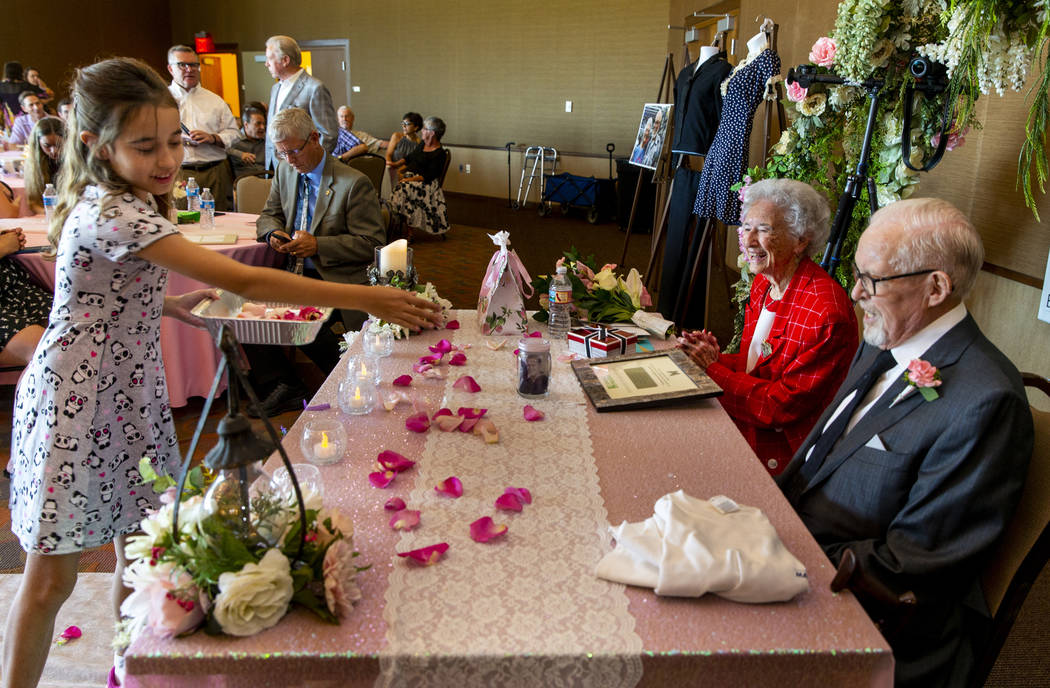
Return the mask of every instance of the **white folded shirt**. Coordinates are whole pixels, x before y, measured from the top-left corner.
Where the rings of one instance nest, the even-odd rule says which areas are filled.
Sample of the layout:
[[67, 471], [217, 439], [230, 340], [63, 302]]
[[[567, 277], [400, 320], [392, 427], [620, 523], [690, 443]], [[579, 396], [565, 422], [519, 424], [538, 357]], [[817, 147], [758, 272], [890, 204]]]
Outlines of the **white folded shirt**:
[[598, 577], [627, 584], [652, 588], [658, 595], [696, 597], [711, 592], [734, 601], [754, 603], [785, 601], [809, 589], [805, 567], [784, 547], [771, 523], [758, 508], [738, 505], [723, 495], [700, 501], [679, 491], [662, 497], [654, 505], [654, 515], [640, 523], [624, 523], [609, 529], [618, 542], [616, 548], [603, 557], [595, 570]]

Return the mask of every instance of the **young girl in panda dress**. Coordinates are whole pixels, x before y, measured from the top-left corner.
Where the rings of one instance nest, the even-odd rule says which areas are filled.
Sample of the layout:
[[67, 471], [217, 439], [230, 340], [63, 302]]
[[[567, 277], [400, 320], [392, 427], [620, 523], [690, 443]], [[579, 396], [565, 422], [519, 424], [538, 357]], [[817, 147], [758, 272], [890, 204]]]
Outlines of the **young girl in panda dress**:
[[73, 83], [74, 108], [65, 145], [59, 201], [49, 235], [57, 250], [55, 298], [47, 328], [17, 390], [12, 439], [12, 478], [10, 504], [13, 530], [28, 554], [24, 576], [8, 615], [4, 638], [2, 687], [36, 686], [47, 656], [58, 611], [75, 587], [79, 552], [114, 541], [117, 559], [112, 598], [117, 615], [123, 597], [124, 535], [136, 531], [142, 518], [159, 503], [136, 469], [140, 458], [148, 455], [157, 470], [175, 474], [180, 462], [159, 346], [160, 318], [166, 314], [197, 325], [189, 310], [210, 292], [206, 290], [179, 296], [164, 295], [168, 269], [259, 301], [294, 299], [303, 304], [358, 309], [411, 328], [434, 327], [439, 316], [434, 305], [399, 289], [342, 284], [304, 278], [285, 271], [247, 266], [185, 240], [167, 219], [170, 194], [183, 154], [178, 107], [161, 77], [143, 62], [119, 57], [78, 70]]

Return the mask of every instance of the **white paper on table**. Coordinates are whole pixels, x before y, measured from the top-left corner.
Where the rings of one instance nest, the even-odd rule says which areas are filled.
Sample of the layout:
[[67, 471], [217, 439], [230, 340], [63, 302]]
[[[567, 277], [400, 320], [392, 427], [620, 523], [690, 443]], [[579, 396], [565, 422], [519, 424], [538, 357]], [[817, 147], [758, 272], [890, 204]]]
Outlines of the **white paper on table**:
[[1037, 315], [1038, 319], [1050, 323], [1050, 254], [1048, 254], [1048, 258], [1043, 287], [1040, 299]]

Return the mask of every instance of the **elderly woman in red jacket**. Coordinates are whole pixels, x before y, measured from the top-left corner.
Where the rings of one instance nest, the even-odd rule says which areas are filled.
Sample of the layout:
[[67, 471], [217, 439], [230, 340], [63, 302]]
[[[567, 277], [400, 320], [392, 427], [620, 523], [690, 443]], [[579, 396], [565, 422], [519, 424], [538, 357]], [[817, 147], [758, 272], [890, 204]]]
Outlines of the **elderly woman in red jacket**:
[[740, 245], [754, 278], [746, 308], [740, 354], [721, 354], [715, 337], [705, 332], [686, 332], [678, 344], [726, 392], [719, 400], [771, 475], [780, 474], [842, 383], [858, 345], [858, 329], [852, 304], [844, 288], [809, 258], [825, 245], [829, 230], [829, 211], [826, 201], [809, 184], [787, 179], [768, 179], [747, 187], [741, 213]]

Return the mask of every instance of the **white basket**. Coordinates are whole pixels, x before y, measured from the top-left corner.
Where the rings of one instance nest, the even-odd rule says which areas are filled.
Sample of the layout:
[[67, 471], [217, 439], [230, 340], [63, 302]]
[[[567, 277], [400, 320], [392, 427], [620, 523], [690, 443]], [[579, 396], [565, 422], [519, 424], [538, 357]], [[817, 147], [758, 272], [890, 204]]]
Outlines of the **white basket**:
[[[237, 340], [242, 344], [303, 345], [313, 342], [321, 328], [334, 310], [330, 307], [320, 308], [321, 314], [320, 319], [309, 321], [269, 320], [236, 318], [246, 300], [234, 293], [218, 289], [219, 298], [215, 300], [202, 300], [191, 312], [204, 320], [206, 328], [213, 337], [217, 337], [223, 325], [229, 325]], [[266, 307], [299, 307], [292, 304], [273, 302], [265, 302]]]

